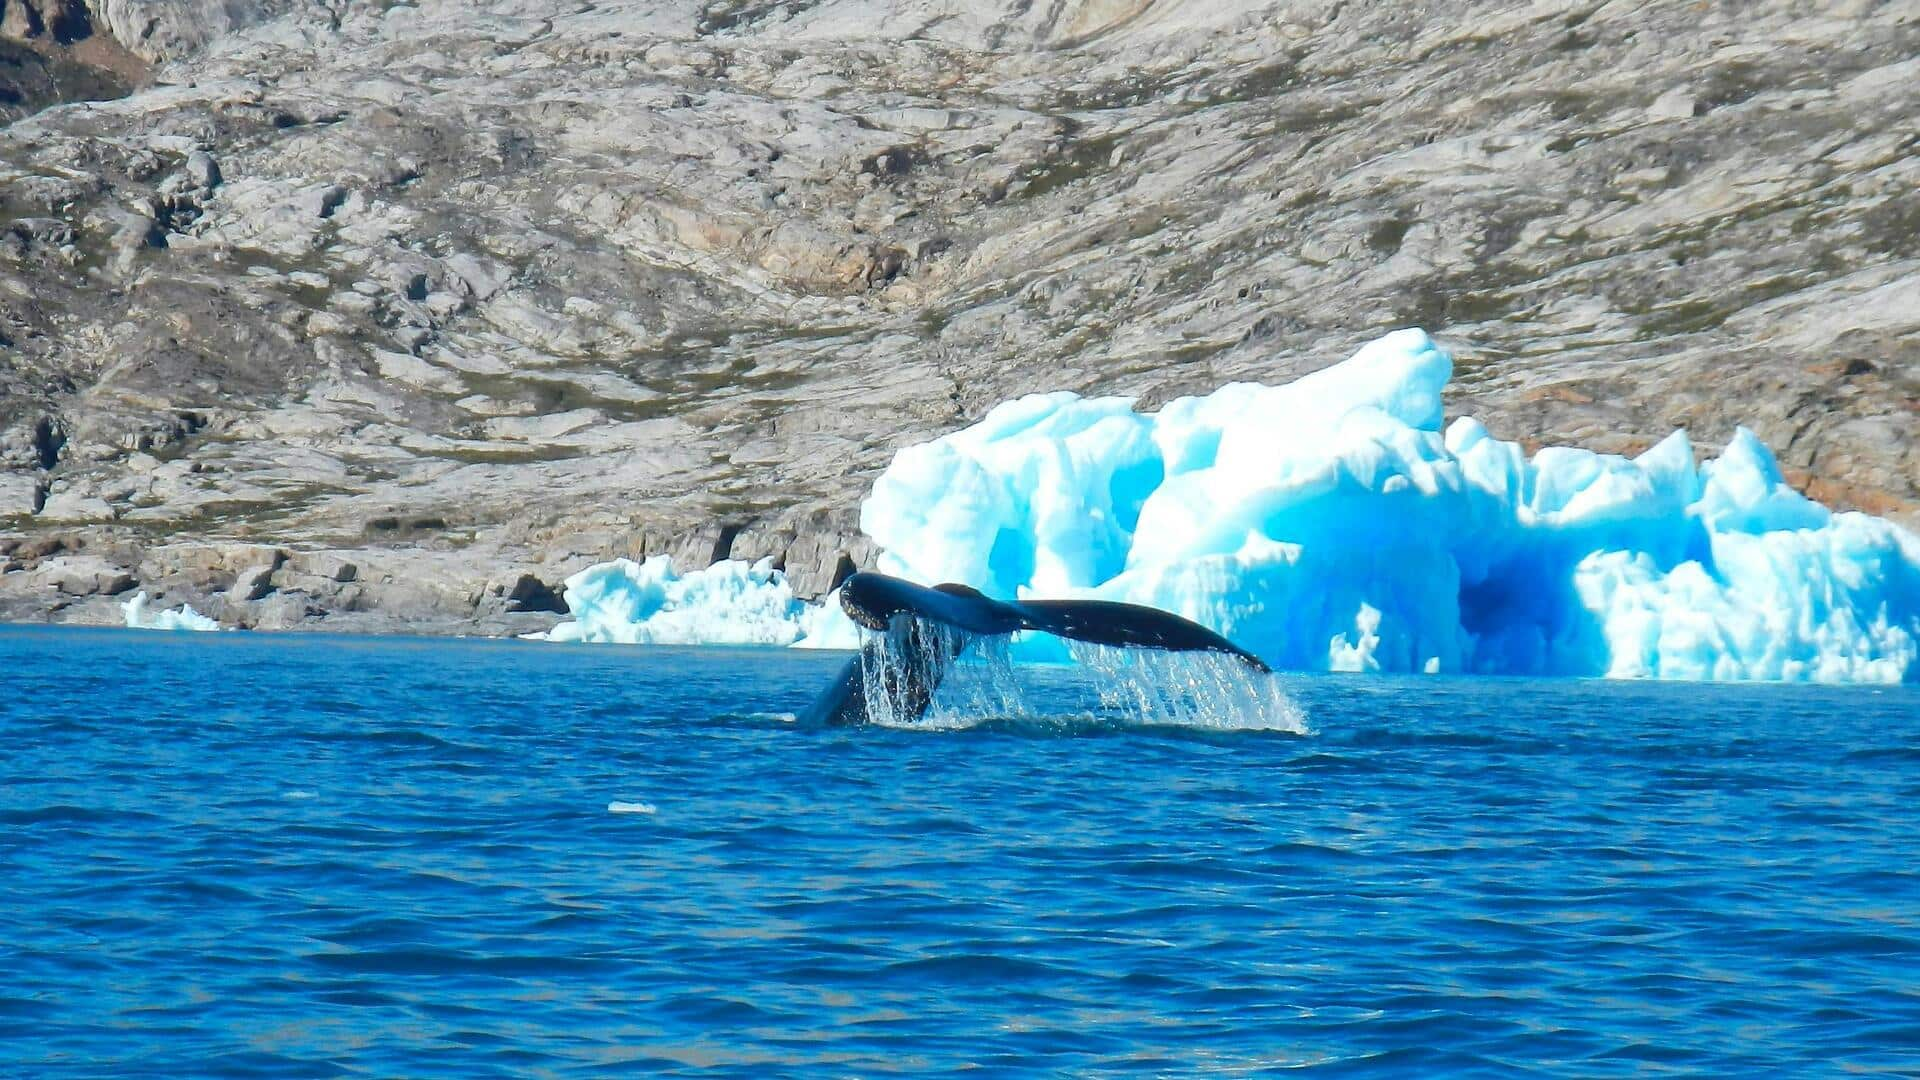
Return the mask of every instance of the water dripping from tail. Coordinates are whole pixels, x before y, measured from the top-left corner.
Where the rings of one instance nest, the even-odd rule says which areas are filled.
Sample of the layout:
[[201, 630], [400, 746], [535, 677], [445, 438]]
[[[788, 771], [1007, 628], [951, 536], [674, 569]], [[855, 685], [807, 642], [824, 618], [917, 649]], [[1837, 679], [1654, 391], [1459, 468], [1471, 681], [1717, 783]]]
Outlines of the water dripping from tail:
[[[1174, 727], [1221, 731], [1239, 730], [1307, 733], [1306, 716], [1273, 675], [1253, 670], [1233, 656], [1068, 642], [1075, 666], [1016, 666], [1011, 655], [1012, 638], [1005, 635], [976, 636], [940, 623], [901, 614], [890, 621], [886, 632], [872, 632], [853, 665], [868, 724], [919, 730], [957, 730], [1004, 722], [1073, 727]], [[1080, 692], [1066, 693], [1062, 682]]]
[[884, 632], [863, 631], [865, 641], [857, 657], [859, 692], [865, 704], [866, 722], [889, 726], [913, 725], [925, 715], [937, 691], [952, 672], [960, 655], [975, 643], [977, 636], [952, 626], [905, 612], [892, 615]]
[[1116, 715], [1125, 723], [1146, 726], [1172, 726], [1219, 730], [1258, 730], [1307, 734], [1307, 718], [1301, 707], [1288, 696], [1275, 674], [1253, 670], [1235, 657], [1211, 652], [1183, 652], [1122, 648], [1068, 640], [1067, 645], [1076, 662], [1091, 675], [1105, 714]]

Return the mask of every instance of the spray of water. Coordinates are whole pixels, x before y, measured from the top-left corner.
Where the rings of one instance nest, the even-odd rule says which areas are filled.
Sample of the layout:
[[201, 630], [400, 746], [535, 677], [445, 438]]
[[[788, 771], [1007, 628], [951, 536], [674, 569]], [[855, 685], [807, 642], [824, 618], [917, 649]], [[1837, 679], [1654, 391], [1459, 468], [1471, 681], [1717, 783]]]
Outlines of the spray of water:
[[910, 725], [927, 710], [933, 694], [955, 667], [956, 660], [969, 643], [972, 636], [949, 626], [904, 613], [894, 615], [884, 633], [862, 632], [867, 640], [860, 653], [862, 689], [869, 723], [886, 725]]
[[896, 616], [884, 633], [871, 634], [861, 656], [861, 679], [870, 723], [924, 729], [960, 729], [999, 719], [1055, 719], [1142, 726], [1173, 726], [1217, 730], [1264, 730], [1306, 733], [1306, 716], [1273, 675], [1256, 672], [1234, 657], [1208, 652], [1174, 652], [1067, 642], [1077, 665], [1076, 682], [1085, 682], [1098, 697], [1097, 713], [1062, 716], [1058, 701], [1049, 703], [1011, 658], [1008, 636], [975, 637], [947, 626], [903, 614]]
[[1216, 652], [1172, 652], [1148, 649], [1127, 649], [1080, 642], [1067, 642], [1077, 663], [1092, 674], [1104, 711], [1116, 713], [1132, 723], [1230, 730], [1269, 730], [1306, 733], [1306, 718], [1299, 706], [1288, 697], [1275, 675], [1254, 671], [1239, 659]]

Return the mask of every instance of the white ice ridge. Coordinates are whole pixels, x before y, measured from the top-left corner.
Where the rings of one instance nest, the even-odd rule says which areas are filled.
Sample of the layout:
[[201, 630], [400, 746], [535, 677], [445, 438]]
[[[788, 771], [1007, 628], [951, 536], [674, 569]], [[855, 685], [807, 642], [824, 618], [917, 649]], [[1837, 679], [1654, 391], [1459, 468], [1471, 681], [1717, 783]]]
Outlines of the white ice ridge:
[[[1717, 460], [1696, 467], [1691, 443], [1680, 431], [1634, 459], [1556, 446], [1530, 458], [1468, 417], [1443, 427], [1441, 398], [1452, 360], [1420, 330], [1401, 330], [1369, 344], [1347, 361], [1280, 387], [1237, 383], [1142, 414], [1127, 399], [1039, 393], [1000, 405], [974, 426], [898, 453], [862, 507], [862, 527], [885, 551], [875, 569], [925, 583], [960, 581], [999, 598], [1092, 597], [1160, 606], [1208, 625], [1280, 667], [1298, 669], [1881, 682], [1920, 681], [1920, 540], [1891, 523], [1859, 513], [1832, 513], [1786, 486], [1769, 450], [1742, 428]], [[556, 639], [849, 645], [856, 639], [835, 605], [805, 606], [770, 565], [728, 562], [681, 576], [662, 558], [596, 566], [567, 581], [576, 622], [555, 629]]]
[[564, 596], [573, 618], [557, 625], [544, 636], [552, 641], [635, 644], [793, 645], [854, 648], [859, 643], [851, 623], [839, 614], [838, 606], [809, 605], [795, 596], [784, 574], [772, 568], [769, 558], [752, 564], [734, 560], [721, 561], [704, 570], [676, 573], [668, 556], [656, 554], [640, 564], [624, 558], [590, 567], [565, 579]]
[[1369, 344], [1347, 361], [1283, 386], [1237, 384], [1140, 414], [1128, 399], [1040, 393], [1000, 405], [972, 427], [898, 453], [863, 506], [862, 528], [885, 550], [876, 569], [921, 582], [964, 581], [995, 597], [1090, 597], [1148, 604], [1200, 621], [1283, 668], [1862, 682], [1920, 681], [1920, 538], [1864, 513], [1832, 513], [1788, 487], [1767, 447], [1742, 428], [1717, 460], [1696, 468], [1691, 442], [1680, 431], [1634, 459], [1559, 446], [1532, 457], [1465, 417], [1443, 428], [1441, 397], [1452, 359], [1420, 330], [1401, 330]]
[[147, 593], [141, 591], [121, 604], [127, 628], [136, 629], [192, 631], [217, 631], [222, 628], [217, 621], [199, 613], [189, 605], [183, 603], [177, 610], [163, 610], [149, 613]]

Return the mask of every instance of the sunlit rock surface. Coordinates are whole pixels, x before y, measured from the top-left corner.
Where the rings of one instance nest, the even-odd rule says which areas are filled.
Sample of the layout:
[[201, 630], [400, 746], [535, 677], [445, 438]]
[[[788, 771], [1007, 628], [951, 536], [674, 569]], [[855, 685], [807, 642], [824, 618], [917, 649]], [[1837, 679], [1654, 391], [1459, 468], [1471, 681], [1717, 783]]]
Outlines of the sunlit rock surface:
[[[1794, 486], [1831, 506], [1920, 524], [1920, 256], [1916, 258], [1920, 26], [1907, 5], [1694, 2], [1342, 4], [1213, 0], [1023, 1], [459, 0], [228, 3], [223, 0], [5, 0], [0, 32], [17, 86], [0, 126], [0, 543], [77, 545], [231, 625], [519, 633], [553, 622], [560, 581], [594, 562], [668, 554], [681, 569], [771, 557], [807, 599], [874, 555], [856, 508], [895, 452], [978, 422], [992, 406], [1041, 389], [1136, 397], [1146, 409], [1239, 380], [1282, 386], [1398, 326], [1423, 325], [1455, 353], [1446, 407], [1530, 448], [1561, 445], [1635, 456], [1681, 427], [1712, 457], [1748, 424]], [[111, 596], [73, 599], [22, 559], [0, 582], [0, 617], [118, 621]], [[251, 598], [193, 552], [245, 544], [282, 547], [290, 560]], [[299, 569], [308, 555], [361, 567], [351, 582]]]

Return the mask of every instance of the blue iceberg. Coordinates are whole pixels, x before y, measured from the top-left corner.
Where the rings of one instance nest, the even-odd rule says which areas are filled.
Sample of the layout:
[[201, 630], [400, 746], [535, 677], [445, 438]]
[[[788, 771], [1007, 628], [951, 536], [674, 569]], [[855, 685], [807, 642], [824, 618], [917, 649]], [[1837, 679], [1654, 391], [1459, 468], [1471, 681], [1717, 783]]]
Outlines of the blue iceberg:
[[1421, 330], [1402, 330], [1371, 343], [1345, 362], [1283, 386], [1235, 384], [1143, 414], [1128, 399], [1040, 393], [1000, 405], [973, 427], [900, 452], [864, 502], [861, 527], [885, 550], [877, 569], [922, 582], [963, 581], [997, 597], [1091, 597], [1159, 606], [1207, 624], [1281, 668], [1852, 682], [1920, 681], [1920, 540], [1891, 523], [1859, 513], [1832, 513], [1788, 487], [1766, 446], [1742, 428], [1719, 459], [1697, 468], [1689, 439], [1679, 431], [1635, 459], [1552, 446], [1531, 457], [1468, 417], [1444, 426], [1441, 398], [1452, 359]]
[[[923, 583], [962, 582], [1001, 598], [1086, 597], [1147, 604], [1176, 612], [1221, 632], [1281, 669], [1845, 682], [1920, 681], [1920, 540], [1892, 523], [1859, 513], [1833, 513], [1790, 488], [1768, 449], [1745, 428], [1703, 467], [1681, 431], [1633, 459], [1560, 446], [1528, 455], [1469, 417], [1446, 424], [1441, 401], [1452, 359], [1421, 330], [1400, 330], [1369, 344], [1347, 361], [1283, 386], [1237, 383], [1142, 414], [1128, 398], [1039, 393], [1001, 404], [974, 426], [898, 452], [862, 506], [862, 528], [884, 549], [876, 569]], [[728, 563], [680, 576], [659, 559], [594, 567], [567, 582], [576, 622], [555, 629], [555, 639], [849, 645], [856, 639], [830, 600], [824, 609], [802, 604], [770, 566]], [[1065, 657], [1055, 642], [1024, 641], [1017, 654]]]

